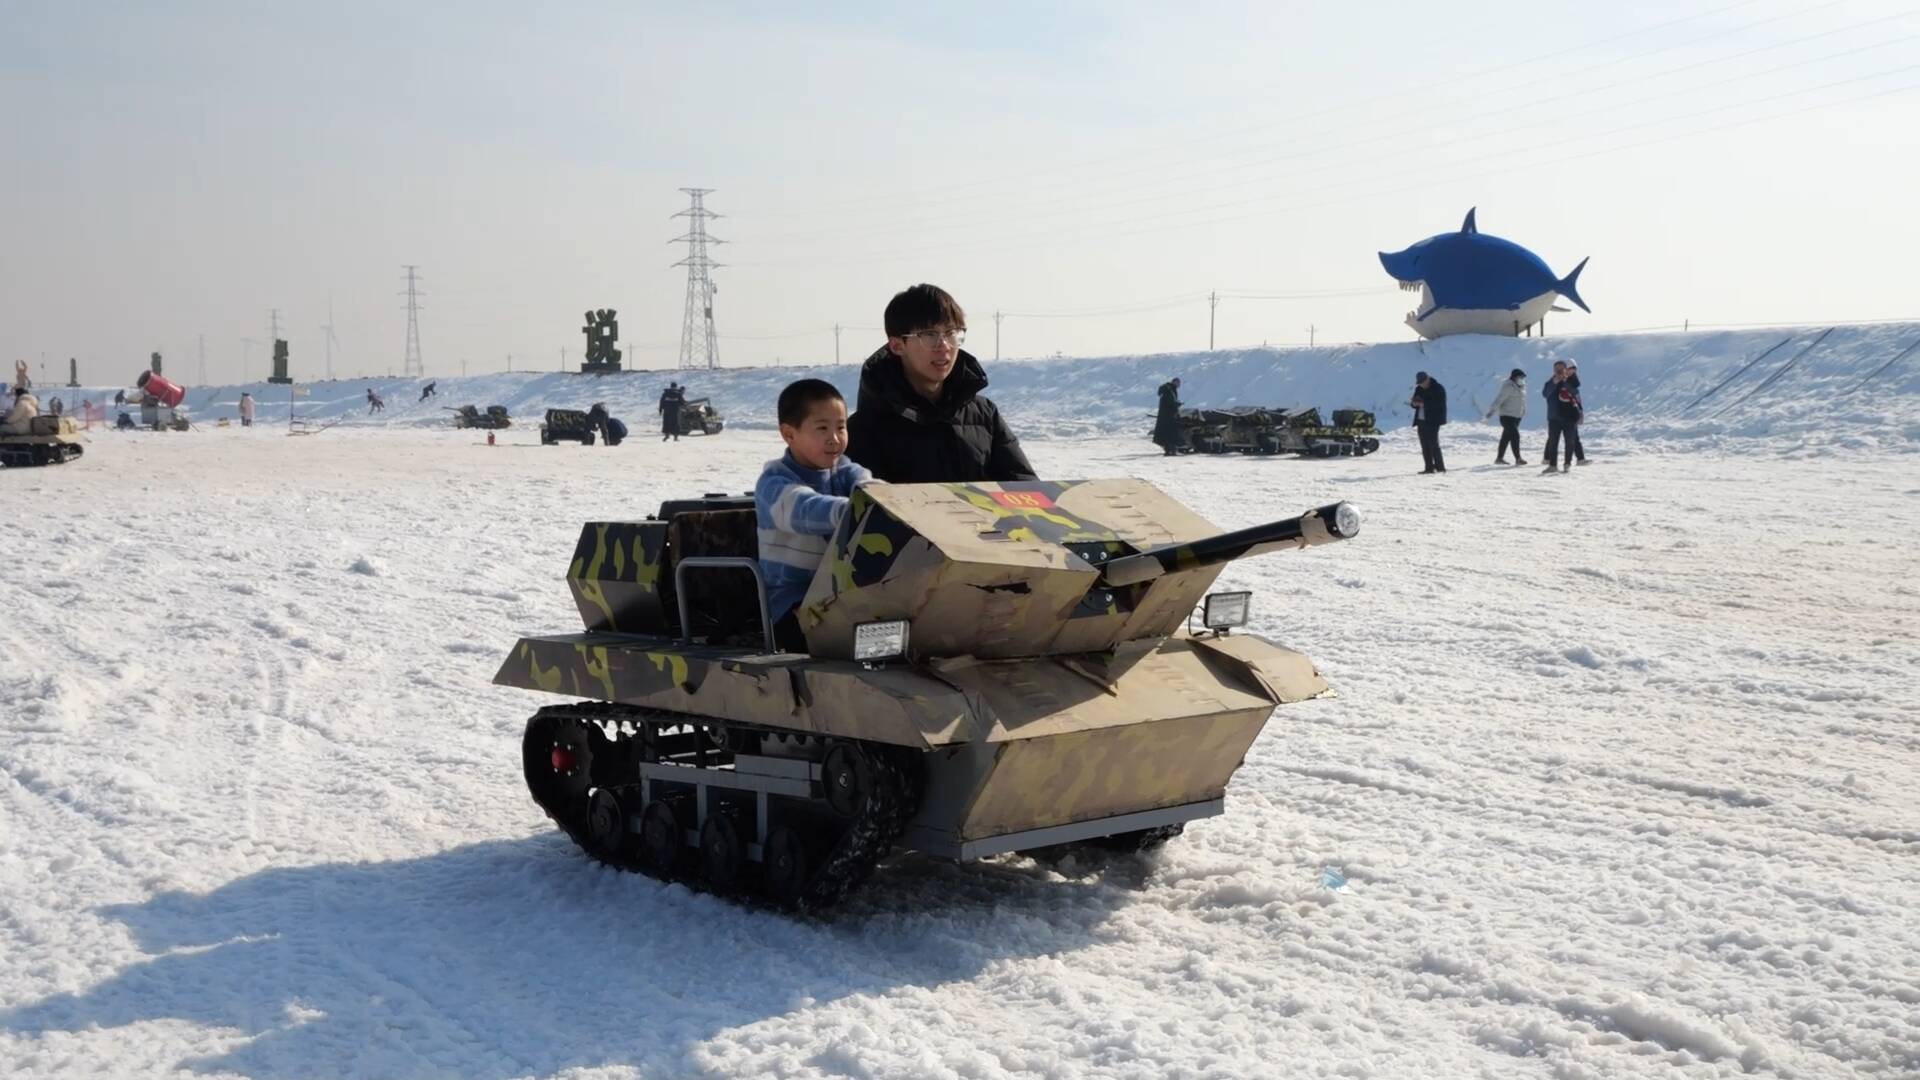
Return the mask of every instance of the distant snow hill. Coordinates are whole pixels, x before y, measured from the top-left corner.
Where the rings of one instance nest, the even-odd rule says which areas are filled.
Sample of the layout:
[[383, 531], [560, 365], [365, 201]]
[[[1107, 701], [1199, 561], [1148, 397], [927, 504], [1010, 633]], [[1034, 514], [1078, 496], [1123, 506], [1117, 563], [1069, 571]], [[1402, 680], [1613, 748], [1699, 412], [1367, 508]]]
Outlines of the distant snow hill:
[[[1149, 430], [1159, 384], [1178, 374], [1184, 405], [1293, 405], [1370, 408], [1388, 430], [1411, 422], [1407, 401], [1414, 373], [1424, 369], [1448, 387], [1452, 422], [1478, 424], [1500, 381], [1516, 366], [1529, 374], [1527, 428], [1544, 427], [1541, 385], [1556, 359], [1578, 363], [1590, 425], [1647, 443], [1751, 445], [1757, 439], [1776, 452], [1920, 451], [1920, 322], [1530, 339], [1462, 335], [1432, 341], [1037, 360], [983, 360], [991, 382], [988, 392], [1024, 439]], [[685, 383], [690, 397], [710, 397], [730, 428], [770, 429], [779, 388], [801, 376], [827, 379], [856, 401], [858, 364], [698, 371], [646, 370], [601, 377], [556, 372], [437, 377], [437, 398], [417, 400], [426, 380], [381, 378], [317, 382], [293, 403], [298, 416], [355, 426], [451, 424], [451, 406], [504, 404], [520, 425], [532, 425], [550, 407], [582, 408], [601, 400], [638, 435], [657, 428], [656, 398], [670, 379]], [[286, 423], [289, 387], [255, 384], [190, 389], [186, 404], [197, 421], [233, 415], [241, 391], [255, 394], [261, 424]], [[385, 398], [387, 411], [368, 416], [364, 393], [369, 386]], [[98, 388], [57, 392], [100, 399]]]

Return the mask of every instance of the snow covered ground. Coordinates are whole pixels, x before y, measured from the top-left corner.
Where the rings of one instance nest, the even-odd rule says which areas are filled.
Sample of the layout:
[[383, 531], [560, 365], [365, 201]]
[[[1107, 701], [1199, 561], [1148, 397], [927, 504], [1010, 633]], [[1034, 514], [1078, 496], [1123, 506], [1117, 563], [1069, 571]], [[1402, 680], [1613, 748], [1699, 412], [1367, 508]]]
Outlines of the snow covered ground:
[[1404, 428], [1364, 460], [1161, 458], [1143, 438], [1030, 438], [1044, 476], [1147, 476], [1229, 528], [1345, 497], [1367, 515], [1355, 542], [1234, 565], [1222, 585], [1255, 588], [1255, 630], [1315, 657], [1341, 696], [1279, 709], [1234, 782], [1223, 817], [1199, 823], [1157, 855], [1048, 866], [1015, 856], [961, 866], [905, 856], [828, 918], [793, 920], [596, 867], [551, 828], [524, 793], [517, 742], [525, 716], [552, 699], [488, 684], [516, 635], [578, 625], [561, 575], [582, 519], [645, 515], [666, 495], [747, 487], [777, 444], [765, 429], [615, 448], [537, 447], [525, 425], [488, 448], [479, 433], [387, 424], [292, 438], [273, 426], [95, 437], [82, 461], [0, 477], [0, 1075], [11, 1077], [1001, 1077], [1913, 1077], [1920, 1072], [1920, 534], [1920, 470], [1913, 446], [1906, 398], [1859, 425], [1721, 438], [1597, 422], [1587, 436], [1596, 464], [1563, 477], [1491, 466], [1494, 428], [1458, 422], [1447, 430], [1451, 473], [1424, 478]]

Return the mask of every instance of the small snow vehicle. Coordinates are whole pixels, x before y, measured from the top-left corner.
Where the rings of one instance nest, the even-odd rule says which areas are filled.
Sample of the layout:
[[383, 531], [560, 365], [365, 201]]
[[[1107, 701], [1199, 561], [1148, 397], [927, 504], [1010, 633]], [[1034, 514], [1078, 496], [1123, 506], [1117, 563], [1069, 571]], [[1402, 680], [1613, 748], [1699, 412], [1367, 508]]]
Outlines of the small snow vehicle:
[[722, 417], [711, 404], [709, 398], [698, 398], [682, 401], [680, 408], [679, 432], [683, 434], [697, 434], [714, 435], [722, 431], [724, 426]]
[[454, 410], [456, 428], [505, 429], [511, 427], [511, 420], [507, 409], [500, 405], [490, 405], [483, 413], [475, 405], [467, 404]]
[[495, 675], [495, 683], [581, 699], [536, 711], [524, 730], [522, 767], [534, 801], [584, 850], [608, 864], [799, 910], [839, 902], [896, 846], [960, 860], [1077, 843], [1138, 850], [1164, 843], [1188, 821], [1222, 813], [1226, 785], [1276, 706], [1320, 696], [1328, 687], [1307, 657], [1234, 628], [1246, 623], [1249, 593], [1207, 593], [1226, 560], [1347, 539], [1359, 530], [1358, 513], [1346, 502], [1225, 535], [1144, 480], [869, 485], [858, 489], [796, 615], [803, 644], [778, 645], [758, 573], [755, 513], [750, 496], [669, 501], [649, 520], [586, 524], [566, 575], [586, 632], [520, 639]]
[[624, 435], [624, 426], [609, 416], [604, 403], [597, 403], [587, 410], [548, 409], [540, 429], [540, 440], [543, 445], [555, 445], [562, 441], [575, 441], [587, 446], [594, 445], [596, 437], [604, 438], [609, 446], [618, 445]]
[[39, 415], [29, 420], [27, 434], [0, 434], [0, 466], [15, 467], [63, 464], [81, 456], [84, 451], [83, 439], [74, 420], [64, 415]]
[[1179, 417], [1188, 450], [1201, 453], [1290, 454], [1314, 457], [1361, 456], [1378, 450], [1380, 432], [1370, 411], [1355, 409], [1334, 410], [1331, 424], [1324, 422], [1318, 409], [1249, 406], [1225, 408], [1183, 408]]

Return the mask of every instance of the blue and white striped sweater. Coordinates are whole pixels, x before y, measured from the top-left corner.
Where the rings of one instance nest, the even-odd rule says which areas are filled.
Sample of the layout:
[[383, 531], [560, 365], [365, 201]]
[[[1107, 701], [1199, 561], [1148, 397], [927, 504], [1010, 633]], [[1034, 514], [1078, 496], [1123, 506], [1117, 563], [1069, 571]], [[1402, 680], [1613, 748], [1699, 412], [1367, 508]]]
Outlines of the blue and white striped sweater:
[[816, 470], [800, 464], [790, 452], [766, 463], [755, 490], [760, 569], [767, 592], [770, 616], [777, 621], [804, 598], [806, 591], [849, 504], [848, 496], [857, 485], [872, 478], [868, 469], [842, 456], [832, 470]]

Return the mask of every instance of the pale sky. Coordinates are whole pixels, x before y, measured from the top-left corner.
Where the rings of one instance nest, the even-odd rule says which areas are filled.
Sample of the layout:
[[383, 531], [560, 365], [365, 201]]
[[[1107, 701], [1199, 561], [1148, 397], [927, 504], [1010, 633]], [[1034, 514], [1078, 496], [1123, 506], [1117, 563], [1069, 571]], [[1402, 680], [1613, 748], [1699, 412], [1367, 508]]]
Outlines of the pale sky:
[[1912, 202], [1920, 145], [1920, 18], [1911, 7], [1865, 0], [1646, 3], [1088, 4], [587, 4], [133, 4], [0, 2], [0, 360], [27, 359], [60, 383], [71, 355], [92, 384], [129, 380], [156, 348], [183, 382], [198, 383], [200, 334], [211, 382], [267, 375], [269, 311], [278, 308], [298, 377], [321, 377], [330, 303], [339, 376], [400, 372], [405, 347], [404, 264], [420, 265], [426, 372], [451, 374], [578, 364], [583, 310], [617, 307], [629, 360], [651, 368], [677, 363], [685, 283], [681, 186], [712, 187], [720, 354], [725, 366], [832, 361], [838, 322], [849, 363], [880, 344], [880, 313], [892, 293], [919, 280], [944, 285], [968, 309], [971, 351], [990, 361], [997, 349], [1008, 358], [1204, 349], [1213, 290], [1219, 346], [1412, 338], [1402, 319], [1416, 298], [1395, 290], [1374, 255], [1456, 227], [1472, 205], [1482, 230], [1530, 246], [1560, 275], [1591, 255], [1580, 290], [1595, 312], [1550, 316], [1551, 334], [1680, 324], [1866, 320], [1920, 315], [1904, 275], [1920, 233]]

